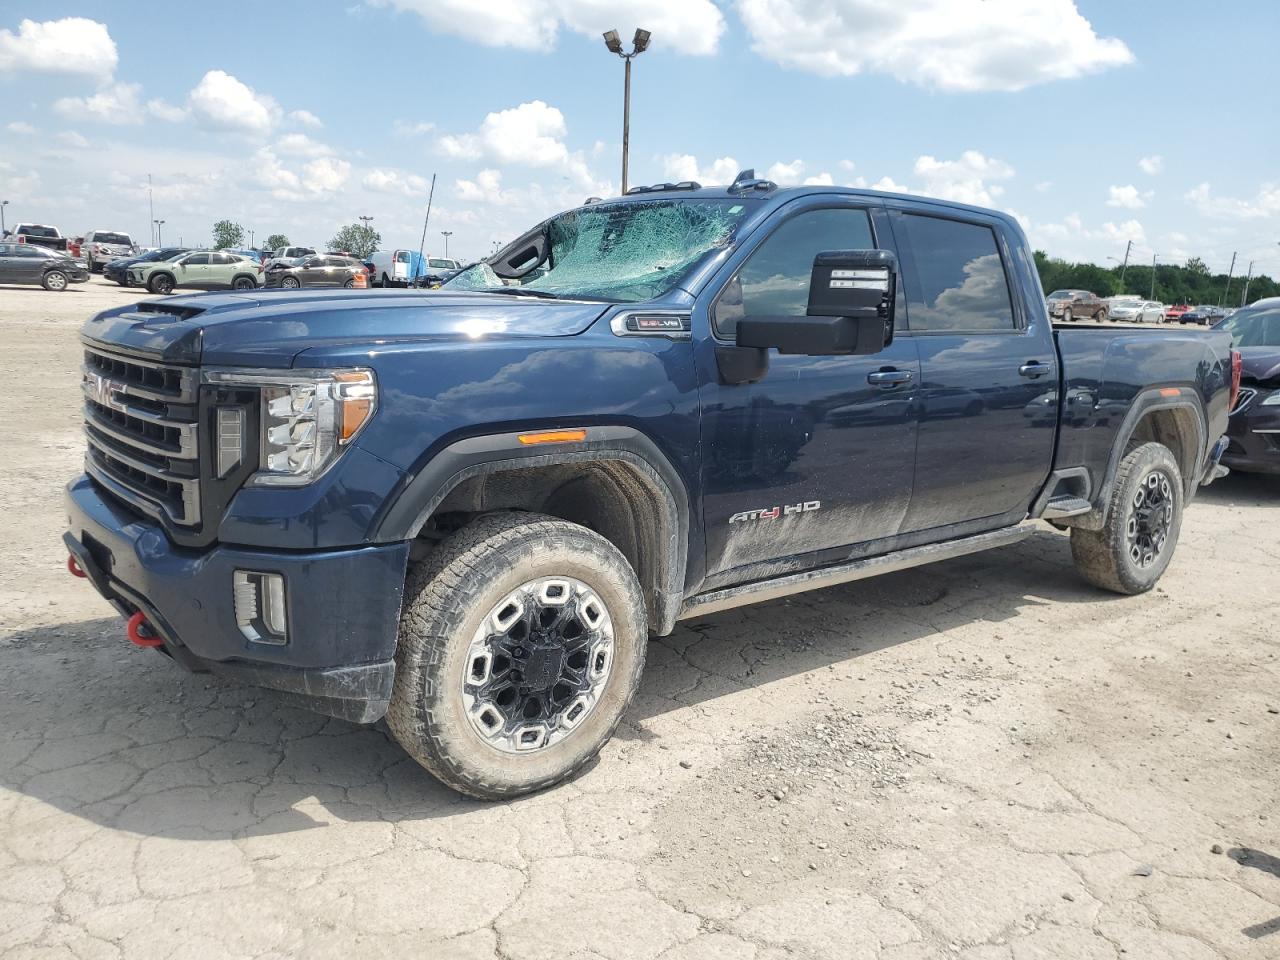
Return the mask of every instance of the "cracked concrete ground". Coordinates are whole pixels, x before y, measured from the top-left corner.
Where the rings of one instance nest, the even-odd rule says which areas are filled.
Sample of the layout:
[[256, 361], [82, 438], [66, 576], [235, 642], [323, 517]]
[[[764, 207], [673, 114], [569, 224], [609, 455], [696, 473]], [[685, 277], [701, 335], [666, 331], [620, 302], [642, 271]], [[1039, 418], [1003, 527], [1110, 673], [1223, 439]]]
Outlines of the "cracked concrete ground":
[[1177, 557], [1159, 590], [1135, 599], [1098, 594], [1074, 576], [1065, 537], [1049, 529], [1012, 548], [689, 622], [651, 648], [642, 690], [617, 738], [576, 782], [514, 804], [478, 804], [444, 790], [406, 758], [385, 734], [292, 710], [271, 694], [180, 671], [156, 653], [131, 648], [110, 608], [63, 570], [61, 487], [80, 462], [76, 326], [89, 312], [128, 296], [97, 281], [64, 294], [0, 289], [0, 390], [12, 427], [0, 448], [0, 507], [7, 519], [0, 560], [0, 954], [7, 958], [369, 957], [738, 960], [961, 957], [970, 960], [1280, 957], [1280, 648], [1277, 636], [1280, 481], [1232, 476], [1204, 492], [1188, 513]]

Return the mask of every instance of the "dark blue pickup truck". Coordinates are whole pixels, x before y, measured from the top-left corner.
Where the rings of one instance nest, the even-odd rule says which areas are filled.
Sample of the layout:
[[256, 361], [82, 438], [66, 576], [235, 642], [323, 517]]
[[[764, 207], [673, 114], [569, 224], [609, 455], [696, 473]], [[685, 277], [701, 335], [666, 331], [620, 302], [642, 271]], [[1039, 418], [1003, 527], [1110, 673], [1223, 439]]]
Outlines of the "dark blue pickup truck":
[[513, 797], [573, 775], [613, 733], [638, 684], [649, 634], [667, 635], [679, 620], [1015, 542], [1039, 519], [1070, 530], [1073, 559], [1085, 580], [1121, 594], [1150, 590], [1170, 562], [1186, 503], [1215, 475], [1239, 375], [1225, 332], [1051, 328], [1030, 250], [1018, 225], [1003, 213], [923, 199], [828, 187], [784, 189], [744, 174], [730, 188], [662, 183], [554, 216], [437, 291], [250, 292], [165, 298], [100, 313], [83, 328], [86, 466], [68, 489], [70, 563], [129, 619], [128, 636], [180, 663], [289, 693], [311, 708], [362, 723], [385, 717], [403, 748], [447, 784], [478, 797]]

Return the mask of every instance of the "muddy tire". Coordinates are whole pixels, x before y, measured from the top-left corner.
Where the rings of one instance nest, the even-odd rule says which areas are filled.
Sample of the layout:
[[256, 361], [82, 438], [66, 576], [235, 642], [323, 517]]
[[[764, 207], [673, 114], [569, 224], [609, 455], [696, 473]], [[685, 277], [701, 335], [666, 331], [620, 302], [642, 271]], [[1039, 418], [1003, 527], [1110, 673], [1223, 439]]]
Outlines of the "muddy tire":
[[1071, 543], [1073, 558], [1078, 571], [1092, 585], [1117, 593], [1133, 595], [1148, 591], [1157, 583], [1169, 564], [1178, 540], [1184, 504], [1182, 479], [1178, 465], [1170, 450], [1160, 443], [1148, 442], [1134, 448], [1122, 458], [1113, 487], [1106, 526], [1102, 530], [1071, 529]]
[[401, 746], [435, 777], [460, 792], [482, 799], [506, 799], [537, 791], [571, 777], [593, 759], [617, 727], [638, 686], [648, 637], [644, 599], [631, 566], [613, 545], [585, 527], [529, 512], [481, 516], [443, 542], [425, 562], [410, 567], [396, 653], [396, 677], [386, 721]]

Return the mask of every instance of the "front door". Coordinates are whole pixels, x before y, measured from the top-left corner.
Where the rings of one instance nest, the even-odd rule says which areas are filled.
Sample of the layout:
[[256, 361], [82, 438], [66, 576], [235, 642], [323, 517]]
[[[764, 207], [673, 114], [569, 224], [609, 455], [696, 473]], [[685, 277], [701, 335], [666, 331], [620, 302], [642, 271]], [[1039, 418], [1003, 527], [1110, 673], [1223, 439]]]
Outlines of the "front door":
[[1057, 406], [1057, 358], [1045, 315], [1024, 316], [1011, 292], [1010, 278], [1017, 276], [1001, 221], [977, 217], [973, 220], [895, 212], [893, 222], [906, 280], [910, 337], [918, 343], [921, 364], [920, 411], [914, 491], [902, 532], [911, 533], [962, 523], [1000, 525], [1022, 517], [1050, 471], [1055, 431], [1044, 429], [1034, 414], [1048, 405]]
[[698, 351], [703, 440], [702, 463], [708, 586], [767, 575], [772, 562], [786, 559], [787, 568], [811, 566], [848, 556], [849, 546], [896, 535], [910, 503], [915, 448], [916, 419], [914, 399], [920, 373], [914, 340], [901, 337], [876, 356], [785, 356], [770, 350], [768, 370], [757, 383], [726, 383], [720, 374], [714, 348], [732, 344], [738, 319], [744, 316], [805, 316], [814, 257], [822, 251], [893, 247], [883, 210], [868, 199], [833, 197], [812, 197], [785, 208], [732, 258], [701, 299], [694, 329], [702, 328]]
[[178, 286], [202, 288], [207, 285], [209, 273], [210, 253], [196, 253], [190, 255], [177, 265], [175, 273]]

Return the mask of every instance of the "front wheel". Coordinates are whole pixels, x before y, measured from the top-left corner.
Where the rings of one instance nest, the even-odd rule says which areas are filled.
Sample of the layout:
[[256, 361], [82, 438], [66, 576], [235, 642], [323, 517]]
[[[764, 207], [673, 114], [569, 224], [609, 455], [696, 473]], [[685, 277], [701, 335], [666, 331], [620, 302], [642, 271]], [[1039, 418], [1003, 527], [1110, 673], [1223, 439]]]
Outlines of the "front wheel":
[[1069, 309], [1064, 310], [1062, 317], [1062, 322], [1073, 322], [1074, 318], [1073, 315], [1072, 310], [1068, 308]]
[[647, 632], [644, 599], [629, 563], [611, 543], [584, 527], [551, 517], [523, 512], [483, 515], [442, 543], [427, 561], [411, 569], [406, 588], [396, 656], [396, 677], [387, 718], [392, 733], [405, 750], [438, 779], [462, 793], [485, 799], [512, 798], [556, 784], [581, 770], [611, 737], [636, 690], [643, 665]]
[[168, 295], [175, 289], [175, 283], [173, 278], [167, 274], [159, 274], [152, 277], [148, 282], [148, 288], [152, 293], [160, 295]]
[[280, 286], [284, 289], [297, 289], [300, 287], [300, 283], [298, 279], [294, 277], [285, 277], [280, 281]]
[[62, 291], [67, 288], [69, 280], [67, 274], [58, 270], [50, 270], [44, 274], [42, 281], [42, 285], [46, 290], [55, 291]]
[[1133, 448], [1121, 461], [1113, 486], [1106, 525], [1101, 530], [1071, 529], [1071, 543], [1073, 558], [1078, 571], [1090, 583], [1105, 590], [1132, 595], [1148, 591], [1158, 582], [1171, 560], [1179, 536], [1183, 507], [1183, 485], [1179, 467], [1171, 451], [1161, 443], [1149, 442]]

